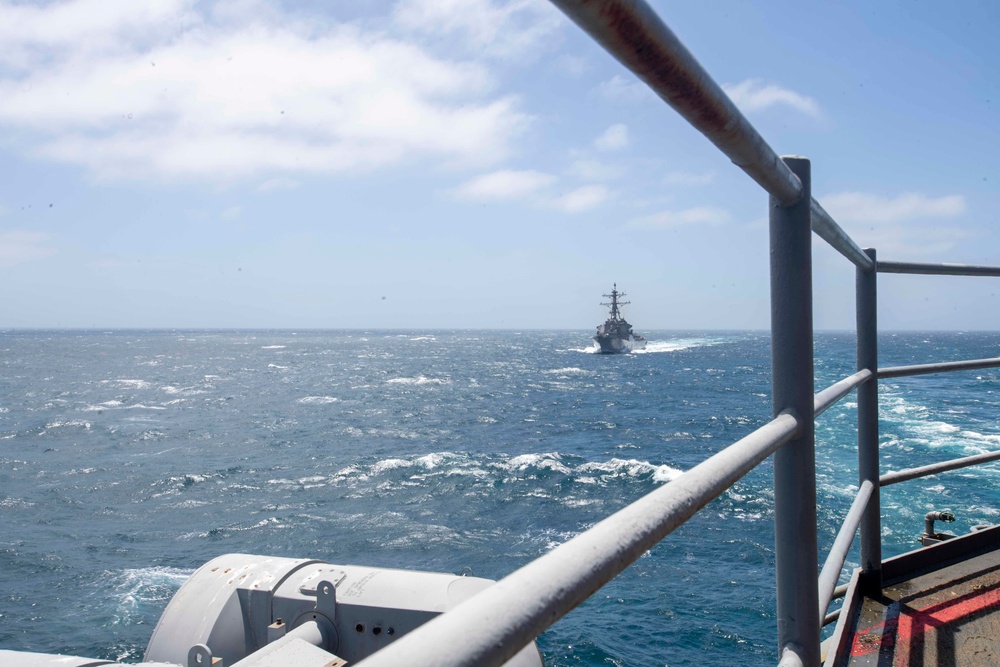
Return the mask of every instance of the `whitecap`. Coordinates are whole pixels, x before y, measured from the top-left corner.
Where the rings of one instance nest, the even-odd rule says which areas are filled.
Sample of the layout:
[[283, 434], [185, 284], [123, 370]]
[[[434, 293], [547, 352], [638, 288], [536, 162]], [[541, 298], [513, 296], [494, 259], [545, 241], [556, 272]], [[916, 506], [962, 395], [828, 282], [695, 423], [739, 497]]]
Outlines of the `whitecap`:
[[503, 467], [510, 471], [524, 471], [530, 468], [534, 468], [551, 470], [565, 474], [570, 474], [571, 470], [562, 463], [562, 457], [557, 453], [538, 453], [534, 454], [526, 454], [517, 456], [510, 459]]
[[416, 459], [416, 463], [421, 465], [430, 470], [435, 468], [443, 464], [447, 457], [445, 454], [439, 453], [432, 453]]
[[558, 374], [562, 375], [569, 374], [586, 374], [590, 372], [586, 370], [576, 367], [567, 367], [565, 368], [546, 370], [542, 372], [549, 374]]
[[312, 404], [322, 405], [337, 402], [341, 399], [336, 397], [326, 396], [309, 396], [298, 399], [297, 403], [309, 405]]
[[688, 338], [663, 341], [648, 341], [644, 349], [633, 351], [639, 354], [674, 352], [695, 348], [706, 347], [722, 344], [724, 340], [716, 338]]
[[115, 379], [113, 382], [122, 387], [127, 388], [144, 389], [150, 387], [149, 382], [139, 379]]
[[66, 427], [80, 427], [90, 431], [91, 425], [90, 421], [80, 420], [69, 420], [67, 421], [56, 421], [46, 424], [42, 431], [42, 435], [49, 430]]
[[96, 405], [89, 405], [81, 409], [81, 411], [88, 412], [96, 412], [113, 409], [120, 407], [123, 405], [122, 401], [116, 400], [110, 400]]
[[[380, 474], [387, 471], [411, 466], [411, 462], [398, 458], [390, 458], [378, 462], [372, 466], [371, 470], [372, 474]], [[434, 467], [433, 465], [428, 465], [429, 468]]]
[[653, 481], [664, 483], [670, 482], [683, 475], [684, 471], [667, 465], [660, 465], [653, 474]]
[[288, 346], [282, 345], [270, 345], [266, 346], [262, 346], [261, 349], [284, 349]]
[[450, 379], [428, 378], [422, 375], [421, 375], [413, 378], [396, 378], [387, 380], [387, 384], [418, 385], [423, 385], [434, 384], [441, 385], [450, 384]]
[[190, 577], [194, 571], [185, 569], [157, 566], [144, 568], [127, 569], [119, 573], [105, 572], [99, 584], [104, 587], [110, 579], [119, 606], [119, 613], [129, 617], [131, 609], [142, 603], [166, 602]]

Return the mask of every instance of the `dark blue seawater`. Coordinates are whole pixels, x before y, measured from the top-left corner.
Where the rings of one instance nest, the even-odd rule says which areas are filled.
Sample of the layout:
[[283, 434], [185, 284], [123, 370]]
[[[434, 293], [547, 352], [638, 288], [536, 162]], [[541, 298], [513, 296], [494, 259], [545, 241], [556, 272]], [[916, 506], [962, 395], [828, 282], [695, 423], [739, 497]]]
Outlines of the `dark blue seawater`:
[[[136, 662], [168, 600], [193, 570], [219, 553], [242, 552], [457, 573], [468, 567], [478, 576], [499, 579], [763, 424], [770, 417], [770, 342], [766, 334], [739, 332], [652, 332], [647, 352], [624, 356], [593, 355], [588, 332], [0, 331], [0, 648], [64, 653]], [[626, 665], [775, 664], [775, 634], [771, 465], [766, 462], [538, 640], [548, 665]], [[880, 384], [883, 471], [1000, 448], [1000, 371], [987, 370], [887, 381]], [[885, 553], [910, 551], [929, 509], [953, 509], [959, 518], [954, 530], [997, 520], [1000, 500], [997, 467], [988, 465], [895, 486], [883, 491]], [[856, 489], [855, 404], [850, 396], [821, 417], [817, 429], [821, 554], [825, 554]], [[881, 337], [881, 366], [999, 356], [1000, 334], [900, 333]], [[854, 371], [853, 335], [820, 334], [816, 346], [817, 390]]]

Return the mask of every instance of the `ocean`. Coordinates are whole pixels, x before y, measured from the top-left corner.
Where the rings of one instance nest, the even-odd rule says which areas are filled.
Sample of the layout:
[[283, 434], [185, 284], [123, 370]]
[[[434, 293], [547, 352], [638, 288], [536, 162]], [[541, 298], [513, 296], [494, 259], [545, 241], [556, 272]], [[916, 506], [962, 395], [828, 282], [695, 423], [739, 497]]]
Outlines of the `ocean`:
[[[240, 552], [501, 578], [759, 427], [770, 418], [770, 340], [763, 332], [643, 332], [651, 342], [641, 354], [596, 355], [587, 331], [0, 331], [0, 647], [138, 662], [161, 611], [194, 569], [219, 554]], [[772, 469], [768, 460], [538, 639], [549, 666], [772, 664], [776, 663]], [[1000, 371], [993, 369], [880, 382], [882, 472], [999, 448]], [[887, 556], [914, 549], [927, 510], [948, 508], [956, 513], [955, 533], [999, 520], [1000, 478], [995, 463], [897, 485], [882, 491], [884, 550]], [[856, 491], [855, 405], [852, 394], [821, 416], [816, 429], [821, 561]], [[884, 333], [879, 340], [881, 366], [999, 356], [1000, 333]], [[853, 334], [819, 333], [815, 344], [817, 391], [854, 371]], [[858, 564], [856, 543], [847, 568]]]

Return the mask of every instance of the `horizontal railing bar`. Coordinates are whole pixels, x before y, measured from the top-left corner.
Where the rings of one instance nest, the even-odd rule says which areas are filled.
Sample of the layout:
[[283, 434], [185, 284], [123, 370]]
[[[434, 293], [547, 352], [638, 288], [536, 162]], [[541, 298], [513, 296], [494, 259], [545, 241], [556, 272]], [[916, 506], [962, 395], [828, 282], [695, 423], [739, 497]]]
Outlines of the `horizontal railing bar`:
[[864, 369], [856, 373], [843, 379], [821, 391], [815, 394], [814, 401], [814, 418], [820, 415], [855, 388], [871, 378], [873, 374], [870, 370]]
[[858, 493], [850, 508], [841, 528], [836, 537], [818, 579], [819, 603], [819, 619], [821, 623], [825, 617], [840, 575], [864, 512], [875, 487], [871, 480], [865, 480], [860, 486]]
[[546, 554], [534, 560], [482, 592], [395, 641], [357, 664], [367, 667], [422, 667], [494, 666], [500, 665], [583, 601], [796, 435], [802, 427], [799, 418], [785, 411], [775, 419], [671, 481], [653, 491]]
[[879, 477], [879, 483], [881, 487], [935, 474], [972, 466], [979, 464], [1000, 460], [1000, 452], [991, 452], [982, 454], [950, 460], [916, 468], [906, 469], [888, 473]]
[[984, 266], [941, 263], [927, 263], [895, 262], [878, 260], [877, 265], [877, 272], [882, 273], [913, 274], [974, 276], [1000, 277], [1000, 267], [994, 266]]
[[838, 599], [843, 598], [846, 594], [849, 588], [849, 584], [844, 584], [837, 586], [834, 590], [832, 599]]
[[814, 232], [859, 268], [870, 271], [876, 268], [873, 261], [833, 219], [816, 200], [812, 198], [811, 205], [811, 225]]
[[985, 368], [1000, 367], [1000, 357], [994, 358], [935, 363], [895, 367], [879, 368], [877, 374], [879, 379], [885, 379], [943, 372], [949, 372], [965, 370], [973, 370]]
[[784, 205], [795, 204], [802, 196], [802, 184], [683, 44], [643, 0], [551, 0], [555, 5], [698, 130], [764, 189]]
[[841, 614], [841, 609], [839, 608], [834, 610], [825, 616], [822, 622], [822, 626], [825, 627], [830, 624], [838, 621]]

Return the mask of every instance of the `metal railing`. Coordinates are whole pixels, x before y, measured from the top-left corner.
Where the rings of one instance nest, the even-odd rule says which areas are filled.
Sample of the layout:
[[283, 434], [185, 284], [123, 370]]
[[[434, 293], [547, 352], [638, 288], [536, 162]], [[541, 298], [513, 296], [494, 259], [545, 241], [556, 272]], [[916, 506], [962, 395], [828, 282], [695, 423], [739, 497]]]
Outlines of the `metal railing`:
[[[447, 614], [443, 614], [361, 662], [366, 667], [406, 665], [435, 667], [500, 665], [768, 457], [774, 454], [775, 544], [777, 579], [777, 630], [779, 665], [819, 665], [821, 631], [830, 601], [845, 592], [837, 583], [856, 533], [860, 533], [861, 586], [874, 591], [881, 588], [880, 486], [1000, 458], [997, 452], [879, 476], [878, 379], [937, 372], [1000, 367], [1000, 358], [877, 369], [877, 273], [1000, 276], [1000, 267], [881, 262], [873, 249], [861, 249], [810, 194], [810, 161], [799, 157], [779, 158], [679, 40], [643, 0], [551, 0], [558, 7], [704, 135], [770, 195], [772, 390], [772, 421], [688, 471], [515, 572]], [[814, 232], [856, 266], [857, 372], [814, 395], [811, 240]], [[858, 491], [818, 578], [814, 418], [856, 389], [858, 409]]]

